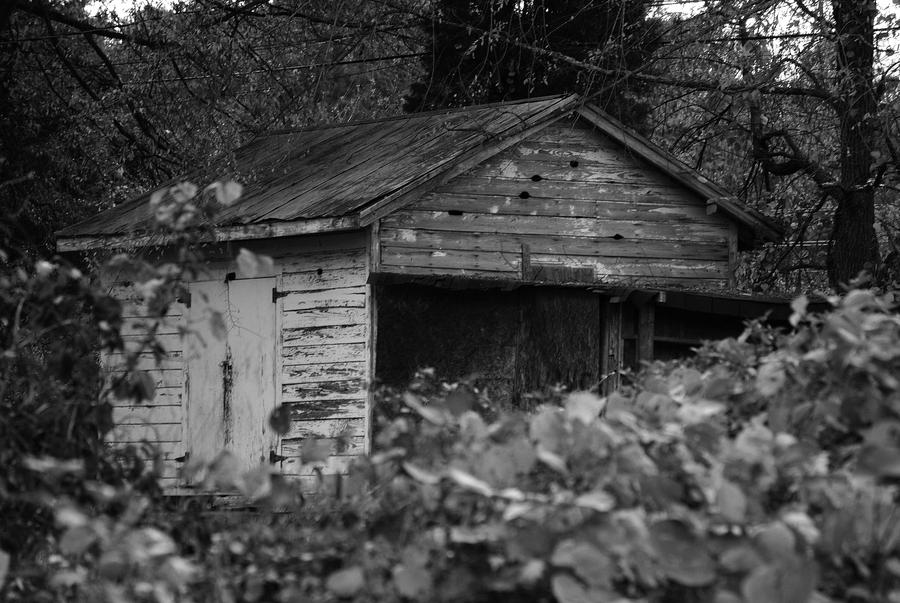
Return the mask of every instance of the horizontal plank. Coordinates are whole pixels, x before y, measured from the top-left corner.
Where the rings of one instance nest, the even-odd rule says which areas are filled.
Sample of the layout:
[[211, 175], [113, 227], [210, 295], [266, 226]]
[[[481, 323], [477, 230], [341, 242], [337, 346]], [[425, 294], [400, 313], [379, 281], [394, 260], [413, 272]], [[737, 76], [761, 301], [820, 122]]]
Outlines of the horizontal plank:
[[[598, 281], [608, 276], [626, 277], [685, 278], [728, 278], [728, 261], [689, 260], [678, 258], [634, 258], [539, 254], [531, 253], [530, 260], [533, 271], [541, 265], [563, 266], [575, 268], [591, 268]], [[500, 272], [520, 273], [521, 261], [521, 251], [500, 252], [420, 249], [382, 245], [382, 266], [416, 266], [461, 269], [470, 268]]]
[[295, 420], [291, 421], [288, 433], [283, 436], [282, 443], [293, 440], [308, 439], [321, 439], [334, 438], [342, 436], [357, 438], [366, 437], [366, 417], [340, 417], [336, 418]]
[[[156, 369], [141, 371], [146, 373], [153, 381], [156, 388], [179, 388], [184, 382], [184, 371], [181, 369], [162, 370]], [[123, 375], [125, 371], [119, 371], [113, 370], [106, 373], [107, 379], [115, 379], [119, 376]]]
[[164, 318], [159, 321], [140, 317], [124, 318], [120, 330], [121, 336], [138, 335], [145, 335], [153, 329], [156, 335], [179, 334], [184, 332], [185, 323], [182, 316], [175, 319]]
[[[157, 335], [154, 339], [167, 353], [176, 353], [183, 351], [183, 345], [182, 336], [175, 334]], [[146, 336], [133, 334], [122, 337], [123, 341], [124, 347], [127, 352], [135, 352], [140, 349], [144, 351], [148, 349], [146, 345], [142, 345]]]
[[318, 345], [357, 343], [365, 343], [367, 336], [366, 325], [358, 324], [357, 325], [283, 329], [282, 334], [284, 347]]
[[300, 345], [282, 348], [282, 366], [303, 365], [311, 365], [345, 361], [351, 362], [367, 360], [366, 343], [350, 343], [348, 344], [318, 345]]
[[[182, 385], [173, 387], [161, 387], [156, 389], [153, 400], [141, 403], [147, 406], [173, 406], [181, 404], [183, 389]], [[134, 405], [134, 400], [117, 398], [110, 394], [109, 399], [110, 404], [114, 407], [121, 407]]]
[[182, 427], [181, 423], [172, 423], [170, 424], [157, 424], [151, 425], [145, 424], [123, 425], [118, 425], [107, 435], [107, 441], [114, 443], [138, 443], [146, 441], [151, 443], [168, 442], [178, 442], [182, 441]]
[[290, 291], [303, 291], [346, 288], [365, 285], [368, 277], [368, 270], [366, 266], [361, 267], [333, 269], [329, 270], [317, 270], [289, 273], [285, 273], [282, 278], [281, 290], [285, 292]]
[[284, 365], [282, 373], [282, 384], [328, 382], [332, 381], [365, 379], [367, 375], [368, 363], [363, 361], [347, 362], [302, 365]]
[[[155, 369], [164, 370], [172, 370], [184, 368], [184, 360], [181, 352], [167, 354], [167, 355], [157, 360], [152, 353], [143, 353], [134, 358], [135, 362], [134, 369], [139, 370], [151, 370]], [[101, 354], [101, 366], [106, 370], [124, 370], [129, 358], [126, 354], [120, 353], [113, 354]]]
[[314, 271], [320, 269], [324, 271], [331, 270], [365, 267], [367, 258], [367, 248], [359, 248], [345, 249], [297, 254], [286, 254], [277, 261], [276, 265], [280, 267], [283, 273]]
[[[498, 286], [503, 283], [521, 282], [520, 275], [514, 272], [502, 272], [483, 270], [415, 266], [398, 266], [382, 264], [380, 272], [384, 274], [395, 274], [410, 277], [420, 277], [423, 281], [427, 282], [444, 278], [460, 278], [477, 279], [487, 281], [497, 281]], [[681, 289], [720, 289], [728, 283], [720, 278], [679, 278], [670, 276], [656, 277], [609, 278], [598, 284], [621, 286], [638, 286]], [[557, 277], [544, 282], [561, 282]], [[535, 281], [541, 282], [540, 278]]]
[[284, 384], [282, 388], [283, 402], [301, 402], [308, 403], [311, 409], [315, 408], [315, 404], [323, 401], [364, 399], [367, 395], [365, 379], [360, 378], [326, 382], [306, 383], [294, 383]]
[[[625, 201], [658, 199], [663, 200], [670, 199], [683, 203], [700, 197], [691, 197], [682, 190], [665, 184], [653, 183], [640, 184], [636, 183], [590, 182], [568, 182], [545, 180], [534, 182], [530, 180], [514, 179], [498, 177], [479, 177], [471, 176], [454, 180], [441, 187], [436, 188], [433, 192], [443, 194], [447, 193], [465, 195], [477, 194], [515, 197], [525, 192], [532, 198], [586, 200], [607, 200]], [[705, 200], [698, 201], [705, 204]]]
[[319, 308], [310, 310], [289, 311], [283, 313], [282, 328], [287, 329], [344, 325], [365, 324], [368, 320], [368, 310], [364, 308]]
[[601, 142], [591, 145], [576, 141], [570, 142], [539, 140], [525, 140], [514, 148], [509, 150], [503, 158], [515, 160], [523, 158], [538, 161], [561, 161], [567, 164], [572, 161], [601, 164], [605, 165], [616, 164], [626, 166], [647, 166], [642, 160], [636, 158], [622, 147], [614, 148]]
[[520, 253], [523, 245], [527, 245], [532, 253], [561, 255], [623, 257], [646, 257], [721, 260], [728, 260], [728, 247], [719, 243], [712, 243], [692, 241], [666, 241], [603, 237], [571, 237], [540, 235], [465, 233], [419, 229], [381, 228], [380, 235], [382, 245], [419, 248], [509, 252]]
[[432, 230], [502, 234], [527, 234], [575, 237], [615, 237], [681, 241], [690, 240], [727, 243], [729, 235], [728, 227], [708, 223], [692, 222], [632, 220], [602, 220], [590, 218], [535, 216], [511, 216], [471, 213], [460, 215], [450, 215], [446, 212], [404, 210], [385, 217], [382, 222], [384, 228], [420, 228]]
[[172, 405], [158, 406], [134, 405], [132, 406], [122, 406], [113, 408], [113, 421], [118, 424], [151, 424], [174, 423], [181, 423], [182, 419], [182, 410], [181, 406]]
[[[310, 257], [336, 252], [358, 252], [366, 249], [367, 243], [367, 234], [364, 229], [355, 231], [285, 237], [274, 239], [249, 240], [239, 244], [252, 252], [269, 256], [278, 264], [297, 256]], [[219, 261], [230, 262], [234, 260], [237, 254], [235, 245], [224, 245], [207, 246], [204, 254], [207, 261]]]
[[507, 215], [577, 217], [597, 218], [607, 220], [689, 221], [725, 225], [721, 217], [708, 215], [705, 204], [697, 202], [674, 199], [647, 201], [619, 201], [572, 199], [551, 199], [532, 197], [525, 199], [515, 196], [504, 196], [481, 194], [469, 194], [434, 193], [424, 196], [422, 200], [410, 206], [408, 210], [480, 213]]
[[297, 310], [303, 310], [319, 308], [361, 308], [366, 306], [366, 289], [365, 285], [360, 286], [304, 292], [291, 292], [284, 296], [282, 302], [282, 310], [286, 312]]
[[507, 252], [452, 250], [443, 250], [421, 249], [406, 247], [381, 246], [381, 260], [382, 266], [419, 266], [435, 268], [470, 269], [519, 274], [521, 263], [521, 249]]
[[[304, 445], [308, 442], [316, 441], [317, 445], [323, 446], [327, 443], [330, 447], [330, 454], [335, 455], [339, 454], [344, 455], [354, 455], [363, 454], [365, 450], [365, 435], [349, 436], [338, 438], [304, 439], [294, 440], [282, 440], [281, 445], [281, 455], [291, 457], [300, 457]], [[339, 441], [342, 449], [338, 451]]]
[[179, 442], [134, 443], [117, 443], [107, 442], [107, 446], [113, 455], [124, 455], [127, 448], [133, 447], [138, 457], [148, 459], [158, 454], [164, 460], [171, 460], [182, 456], [185, 451], [183, 444]]
[[365, 392], [356, 391], [355, 398], [348, 397], [341, 398], [339, 394], [333, 394], [329, 399], [315, 399], [309, 398], [298, 401], [293, 401], [285, 398], [282, 403], [289, 409], [291, 420], [296, 421], [331, 420], [350, 418], [365, 418], [368, 413], [367, 398]]
[[683, 189], [675, 185], [652, 169], [647, 169], [630, 162], [617, 161], [613, 156], [604, 161], [577, 161], [577, 165], [573, 167], [569, 162], [561, 161], [550, 162], [537, 160], [498, 158], [483, 165], [458, 179], [470, 178], [500, 178], [534, 182], [540, 181], [633, 184], [655, 184], [672, 187], [673, 194], [679, 196], [688, 195]]
[[316, 475], [318, 469], [322, 473], [327, 475], [344, 474], [348, 473], [350, 464], [355, 460], [357, 455], [342, 455], [338, 456], [331, 456], [324, 460], [318, 460], [304, 464], [301, 457], [293, 457], [280, 464], [282, 473], [287, 477], [294, 477], [311, 476]]

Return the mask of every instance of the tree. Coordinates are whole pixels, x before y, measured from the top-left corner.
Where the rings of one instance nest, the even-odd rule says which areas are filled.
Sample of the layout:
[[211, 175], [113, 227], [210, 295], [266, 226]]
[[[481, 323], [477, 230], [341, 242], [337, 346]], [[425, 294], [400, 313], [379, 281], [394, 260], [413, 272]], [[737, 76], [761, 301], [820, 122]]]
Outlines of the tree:
[[[672, 67], [666, 77], [646, 78], [664, 86], [660, 108], [674, 115], [677, 107], [691, 106], [707, 117], [673, 128], [683, 150], [687, 148], [700, 169], [710, 156], [715, 163], [717, 151], [737, 154], [742, 159], [714, 168], [747, 175], [746, 184], [753, 180], [760, 184], [755, 200], [750, 185], [744, 188], [751, 201], [769, 205], [765, 209], [783, 213], [793, 232], [787, 250], [795, 250], [809, 238], [827, 240], [824, 265], [799, 261], [797, 270], [814, 266], [826, 269], [829, 283], [836, 288], [848, 284], [863, 270], [874, 276], [883, 274], [876, 223], [876, 202], [897, 176], [896, 132], [890, 127], [892, 96], [889, 32], [896, 30], [893, 14], [879, 13], [875, 1], [833, 0], [829, 12], [822, 4], [811, 8], [802, 0], [755, 0], [739, 3], [710, 2], [702, 15], [684, 21], [681, 38], [692, 42], [668, 46], [656, 57]], [[771, 251], [770, 258], [776, 265], [798, 257], [782, 248]], [[661, 128], [672, 135], [671, 125]]]
[[221, 155], [264, 130], [308, 125], [312, 122], [346, 120], [396, 112], [395, 104], [415, 69], [418, 56], [405, 13], [363, 0], [334, 3], [312, 0], [302, 3], [195, 0], [164, 9], [145, 6], [122, 18], [112, 13], [87, 14], [83, 3], [58, 0], [25, 0], [5, 4], [0, 19], [0, 210], [9, 222], [9, 247], [51, 249], [53, 231]]
[[[411, 111], [533, 97], [566, 92], [596, 93], [609, 110], [630, 121], [638, 121], [642, 112], [640, 103], [621, 101], [628, 95], [632, 102], [639, 85], [628, 77], [628, 73], [642, 64], [659, 42], [655, 22], [647, 17], [648, 3], [644, 0], [532, 0], [526, 1], [442, 0], [435, 4], [433, 12], [420, 16], [420, 26], [428, 53], [422, 60], [425, 77], [414, 83], [406, 99], [405, 110]], [[586, 70], [573, 62], [584, 62], [609, 72]]]

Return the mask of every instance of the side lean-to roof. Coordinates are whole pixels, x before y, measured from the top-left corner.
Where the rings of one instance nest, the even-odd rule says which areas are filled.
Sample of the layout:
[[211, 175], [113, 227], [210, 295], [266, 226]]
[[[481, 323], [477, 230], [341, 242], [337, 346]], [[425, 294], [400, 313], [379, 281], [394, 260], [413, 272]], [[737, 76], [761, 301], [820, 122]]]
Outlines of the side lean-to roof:
[[[218, 178], [233, 178], [245, 184], [242, 199], [216, 216], [215, 240], [255, 239], [362, 228], [564, 117], [577, 113], [606, 135], [627, 147], [632, 153], [705, 198], [712, 210], [720, 210], [739, 224], [745, 245], [755, 240], [777, 240], [782, 234], [777, 226], [657, 146], [629, 130], [575, 94], [470, 107], [347, 124], [337, 124], [261, 135], [233, 152], [209, 169], [197, 170], [178, 179], [203, 184]], [[150, 192], [57, 233], [59, 251], [164, 243], [154, 228], [148, 206]]]

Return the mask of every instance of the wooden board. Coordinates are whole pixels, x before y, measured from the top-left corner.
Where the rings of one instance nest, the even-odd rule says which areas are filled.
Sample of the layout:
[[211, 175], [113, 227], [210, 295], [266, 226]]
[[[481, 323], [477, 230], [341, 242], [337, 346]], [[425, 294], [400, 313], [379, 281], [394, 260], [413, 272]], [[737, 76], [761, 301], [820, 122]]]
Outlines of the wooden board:
[[212, 460], [226, 446], [225, 429], [225, 389], [223, 367], [226, 358], [227, 342], [225, 336], [215, 325], [220, 319], [224, 325], [224, 317], [228, 309], [228, 284], [223, 280], [190, 283], [190, 288], [192, 303], [188, 313], [192, 334], [188, 339], [185, 352], [187, 373], [189, 377], [186, 387], [185, 415], [186, 429], [186, 449], [194, 459]]
[[276, 346], [278, 325], [275, 304], [271, 301], [271, 291], [275, 286], [275, 279], [269, 278], [232, 280], [228, 284], [228, 332], [227, 339], [232, 365], [230, 407], [230, 417], [226, 417], [226, 444], [235, 454], [244, 470], [248, 470], [267, 460], [270, 451], [277, 449], [277, 436], [268, 425], [268, 419], [278, 403], [276, 388]]

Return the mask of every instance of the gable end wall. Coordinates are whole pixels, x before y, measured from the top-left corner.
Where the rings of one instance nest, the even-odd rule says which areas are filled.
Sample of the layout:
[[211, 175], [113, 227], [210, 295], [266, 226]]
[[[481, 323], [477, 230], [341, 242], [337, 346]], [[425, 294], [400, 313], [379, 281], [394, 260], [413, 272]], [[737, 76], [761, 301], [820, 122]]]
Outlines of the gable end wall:
[[729, 284], [737, 235], [734, 225], [719, 215], [707, 215], [705, 200], [602, 136], [583, 121], [560, 121], [422, 197], [419, 201], [382, 219], [380, 226], [380, 272], [412, 275], [465, 276], [506, 280], [540, 280], [541, 268], [563, 267], [592, 275], [593, 282], [637, 286], [672, 287], [721, 287]]

